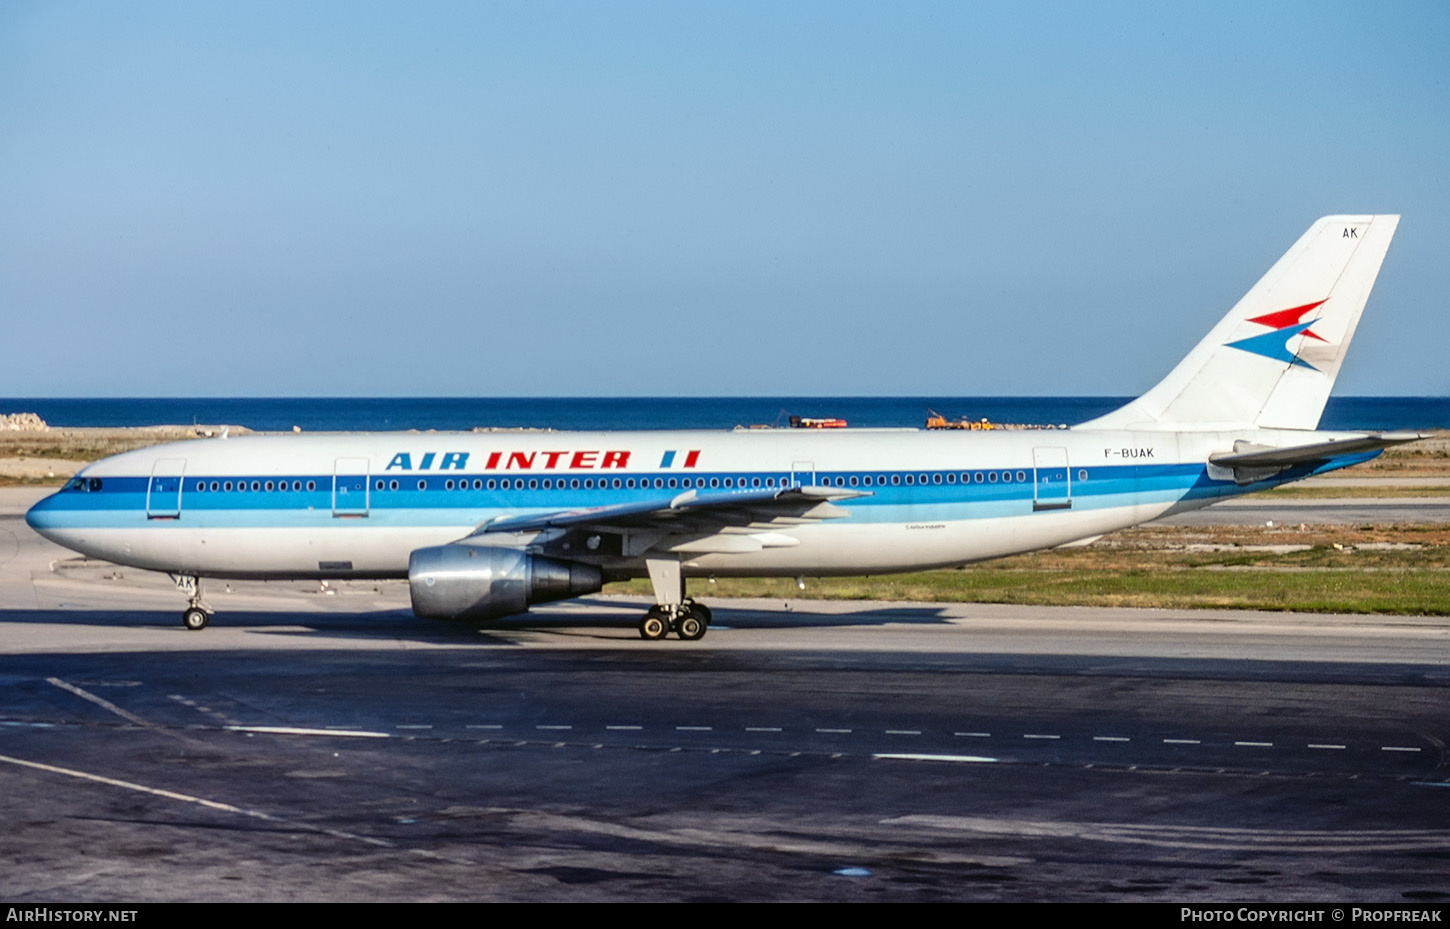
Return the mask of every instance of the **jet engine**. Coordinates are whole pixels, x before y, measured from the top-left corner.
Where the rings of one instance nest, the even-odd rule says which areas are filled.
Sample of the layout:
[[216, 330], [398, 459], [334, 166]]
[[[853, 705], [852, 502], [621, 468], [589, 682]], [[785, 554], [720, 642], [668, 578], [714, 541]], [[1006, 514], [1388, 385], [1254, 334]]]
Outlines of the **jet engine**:
[[539, 556], [514, 548], [454, 543], [416, 550], [410, 555], [409, 582], [413, 612], [421, 618], [486, 619], [525, 612], [530, 605], [584, 595], [602, 589], [602, 577], [600, 567]]

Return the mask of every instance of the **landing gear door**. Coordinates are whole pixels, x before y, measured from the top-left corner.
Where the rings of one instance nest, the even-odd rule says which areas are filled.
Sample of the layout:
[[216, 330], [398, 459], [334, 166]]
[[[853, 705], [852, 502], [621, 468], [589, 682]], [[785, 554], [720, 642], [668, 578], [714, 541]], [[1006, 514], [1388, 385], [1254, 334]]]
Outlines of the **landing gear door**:
[[333, 516], [338, 517], [366, 517], [369, 512], [369, 460], [365, 458], [338, 458], [335, 462], [332, 499], [333, 505]]
[[180, 517], [181, 503], [181, 494], [185, 463], [185, 459], [160, 459], [155, 464], [148, 484], [146, 510], [148, 519], [176, 519]]
[[1034, 465], [1034, 510], [1067, 509], [1072, 506], [1069, 463], [1066, 449], [1058, 447], [1041, 447], [1033, 449]]

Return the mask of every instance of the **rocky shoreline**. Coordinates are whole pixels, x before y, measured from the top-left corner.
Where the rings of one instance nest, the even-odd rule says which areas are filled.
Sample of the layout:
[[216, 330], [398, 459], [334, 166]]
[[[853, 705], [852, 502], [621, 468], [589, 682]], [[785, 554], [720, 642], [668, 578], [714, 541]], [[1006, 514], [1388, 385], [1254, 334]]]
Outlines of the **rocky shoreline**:
[[232, 435], [250, 434], [251, 430], [237, 426], [211, 425], [159, 425], [140, 427], [52, 427], [34, 413], [0, 414], [0, 484], [60, 484], [90, 462], [127, 451], [162, 443], [220, 436], [224, 431]]

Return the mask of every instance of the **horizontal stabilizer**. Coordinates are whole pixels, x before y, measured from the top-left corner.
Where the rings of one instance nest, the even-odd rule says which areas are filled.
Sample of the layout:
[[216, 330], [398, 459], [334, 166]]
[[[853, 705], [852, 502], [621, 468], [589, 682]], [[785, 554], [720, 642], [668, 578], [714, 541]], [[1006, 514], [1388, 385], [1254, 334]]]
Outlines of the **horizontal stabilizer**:
[[1212, 464], [1236, 468], [1277, 468], [1321, 461], [1377, 450], [1426, 438], [1424, 434], [1412, 432], [1387, 432], [1286, 447], [1266, 447], [1237, 443], [1234, 453], [1216, 454], [1209, 457]]

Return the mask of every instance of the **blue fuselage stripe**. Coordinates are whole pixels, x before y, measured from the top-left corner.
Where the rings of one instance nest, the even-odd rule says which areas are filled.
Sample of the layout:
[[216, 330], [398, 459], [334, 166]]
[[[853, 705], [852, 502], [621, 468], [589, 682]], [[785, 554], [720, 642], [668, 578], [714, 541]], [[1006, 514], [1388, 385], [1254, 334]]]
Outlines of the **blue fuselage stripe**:
[[[126, 526], [147, 520], [148, 498], [152, 517], [165, 507], [168, 525], [202, 528], [215, 527], [314, 526], [332, 521], [337, 513], [366, 513], [372, 525], [417, 526], [476, 523], [491, 515], [597, 507], [667, 499], [687, 489], [740, 490], [790, 485], [789, 472], [705, 472], [683, 477], [677, 471], [592, 478], [556, 477], [508, 477], [460, 473], [448, 476], [220, 475], [186, 475], [178, 501], [174, 485], [158, 490], [157, 477], [105, 477], [96, 489], [67, 489], [39, 503], [32, 517], [57, 528]], [[815, 473], [815, 483], [870, 493], [841, 503], [855, 522], [886, 522], [911, 519], [970, 519], [1024, 514], [1041, 495], [1032, 468], [999, 468], [964, 471], [824, 471]], [[1244, 486], [1210, 478], [1203, 463], [1110, 465], [1070, 469], [1069, 490], [1073, 510], [1181, 500], [1205, 501], [1238, 495], [1373, 458], [1372, 452], [1320, 464], [1295, 466], [1265, 481]], [[1052, 499], [1061, 499], [1061, 484], [1053, 486]], [[346, 494], [334, 491], [334, 481], [349, 488]]]

